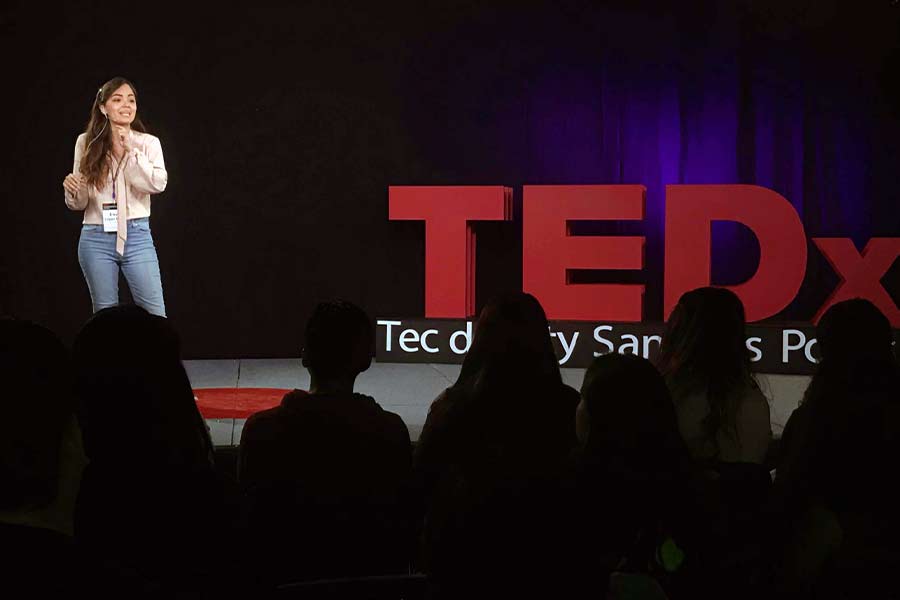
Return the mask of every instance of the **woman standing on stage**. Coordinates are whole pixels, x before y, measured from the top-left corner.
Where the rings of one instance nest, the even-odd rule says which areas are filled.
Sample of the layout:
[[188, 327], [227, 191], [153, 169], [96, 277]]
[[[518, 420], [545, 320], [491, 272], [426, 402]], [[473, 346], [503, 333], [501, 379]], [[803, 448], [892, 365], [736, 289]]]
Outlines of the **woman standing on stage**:
[[166, 316], [158, 260], [149, 225], [151, 195], [163, 192], [168, 181], [159, 139], [147, 133], [137, 113], [137, 91], [127, 79], [116, 77], [103, 85], [96, 94], [86, 131], [78, 136], [75, 147], [73, 171], [63, 181], [66, 205], [72, 210], [85, 211], [78, 249], [79, 261], [90, 292], [94, 312], [118, 304], [119, 270], [124, 274], [135, 303], [155, 315]]

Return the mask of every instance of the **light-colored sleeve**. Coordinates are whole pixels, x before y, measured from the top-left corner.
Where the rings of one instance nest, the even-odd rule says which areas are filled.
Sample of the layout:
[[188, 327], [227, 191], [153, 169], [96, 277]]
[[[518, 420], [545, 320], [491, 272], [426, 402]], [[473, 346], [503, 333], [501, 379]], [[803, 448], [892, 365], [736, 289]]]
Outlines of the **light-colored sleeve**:
[[[64, 197], [66, 205], [70, 210], [77, 211], [82, 211], [87, 207], [89, 199], [89, 189], [84, 189], [74, 196], [64, 191]], [[80, 173], [80, 165], [84, 149], [85, 135], [81, 134], [76, 141], [75, 147], [72, 173]]]
[[160, 140], [152, 136], [145, 153], [141, 148], [134, 148], [131, 159], [125, 167], [126, 179], [133, 188], [148, 194], [155, 194], [163, 192], [166, 188], [168, 176], [165, 167]]
[[738, 430], [742, 459], [746, 462], [763, 463], [765, 459], [771, 442], [772, 436], [770, 417], [770, 409], [767, 398], [757, 389], [753, 389], [743, 397], [738, 414]]

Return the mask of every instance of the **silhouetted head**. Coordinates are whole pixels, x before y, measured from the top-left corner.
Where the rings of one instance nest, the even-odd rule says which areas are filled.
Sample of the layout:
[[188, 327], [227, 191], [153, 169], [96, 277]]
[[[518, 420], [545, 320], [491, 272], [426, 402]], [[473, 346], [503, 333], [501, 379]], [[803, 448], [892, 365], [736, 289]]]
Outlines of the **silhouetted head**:
[[533, 296], [521, 292], [495, 297], [483, 308], [475, 327], [472, 344], [455, 383], [447, 392], [449, 410], [446, 419], [448, 429], [455, 430], [453, 443], [458, 446], [454, 460], [464, 461], [468, 469], [491, 471], [493, 465], [503, 469], [538, 469], [560, 459], [574, 444], [574, 409], [572, 397], [563, 384], [557, 360], [550, 341], [547, 319], [541, 306]]
[[32, 323], [10, 319], [0, 319], [0, 381], [4, 387], [0, 399], [0, 510], [10, 510], [36, 508], [47, 505], [56, 497], [59, 472], [60, 447], [65, 427], [73, 417], [74, 403], [71, 392], [71, 375], [68, 351], [57, 337], [48, 330]]
[[802, 498], [819, 497], [832, 509], [859, 511], [894, 511], [898, 497], [883, 467], [900, 457], [900, 367], [892, 349], [892, 332], [888, 319], [868, 300], [854, 299], [834, 304], [823, 316], [816, 330], [822, 358], [804, 394], [802, 418], [797, 429], [796, 441], [786, 454], [778, 472], [779, 478], [799, 492]]
[[529, 294], [518, 292], [498, 296], [485, 305], [480, 314], [475, 327], [471, 348], [465, 358], [456, 385], [470, 383], [477, 377], [483, 377], [493, 371], [500, 371], [518, 374], [518, 379], [561, 384], [561, 378], [558, 364], [549, 335], [548, 322], [543, 309], [535, 297]]
[[745, 314], [741, 301], [733, 292], [722, 288], [704, 287], [684, 293], [669, 318], [662, 341], [657, 365], [669, 388], [676, 404], [683, 398], [694, 393], [705, 393], [711, 411], [703, 423], [707, 438], [717, 446], [717, 432], [723, 429], [736, 436], [737, 406], [745, 389], [758, 387], [750, 371], [750, 353], [746, 347]]
[[309, 370], [312, 377], [320, 381], [353, 380], [370, 366], [374, 348], [374, 334], [372, 322], [364, 310], [349, 302], [342, 300], [332, 300], [319, 303], [315, 308], [306, 325], [304, 347], [302, 351], [302, 364]]
[[576, 429], [581, 445], [576, 471], [579, 490], [590, 503], [581, 505], [588, 510], [583, 516], [588, 524], [598, 518], [604, 525], [601, 534], [609, 537], [609, 543], [632, 543], [638, 531], [646, 527], [673, 526], [680, 521], [685, 505], [690, 459], [687, 448], [680, 435], [675, 409], [664, 380], [648, 360], [630, 354], [609, 353], [596, 358], [586, 371], [581, 391], [581, 400], [576, 410]]
[[822, 361], [831, 362], [842, 362], [850, 359], [877, 358], [889, 357], [893, 355], [893, 335], [889, 319], [872, 303], [866, 299], [857, 298], [833, 304], [825, 313], [820, 320], [817, 327], [817, 340]]
[[576, 413], [576, 428], [578, 436], [586, 454], [596, 456], [602, 455], [642, 469], [665, 470], [672, 460], [682, 458], [686, 450], [679, 433], [677, 418], [670, 394], [663, 378], [648, 360], [629, 354], [608, 353], [595, 359], [586, 371], [581, 391], [581, 400]]
[[732, 292], [723, 288], [706, 287], [687, 292], [680, 299], [669, 318], [661, 346], [658, 362], [661, 372], [667, 379], [680, 385], [704, 387], [709, 379], [722, 375], [737, 381], [749, 370], [749, 353], [746, 347], [745, 322], [744, 308], [739, 298]]
[[211, 445], [206, 428], [195, 402], [192, 389], [180, 358], [179, 338], [165, 318], [152, 315], [137, 306], [118, 306], [100, 311], [92, 317], [77, 336], [73, 350], [76, 373], [76, 390], [80, 404], [79, 415], [83, 430], [86, 453], [91, 460], [134, 462], [163, 465], [167, 464], [190, 468], [207, 466]]

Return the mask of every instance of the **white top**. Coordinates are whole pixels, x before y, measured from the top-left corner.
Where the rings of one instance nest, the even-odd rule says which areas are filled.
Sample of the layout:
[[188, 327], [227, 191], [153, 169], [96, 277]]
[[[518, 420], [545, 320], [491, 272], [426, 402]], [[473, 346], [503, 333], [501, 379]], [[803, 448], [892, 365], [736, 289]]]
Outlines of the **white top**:
[[[168, 178], [160, 142], [158, 138], [150, 134], [130, 130], [130, 142], [133, 150], [124, 157], [116, 185], [117, 194], [122, 194], [127, 206], [127, 219], [150, 217], [150, 195], [160, 193], [165, 190]], [[112, 196], [113, 190], [113, 177], [119, 166], [115, 158], [110, 156], [110, 170], [106, 184], [99, 190], [90, 185], [76, 196], [65, 192], [65, 203], [70, 210], [84, 210], [83, 224], [102, 224], [101, 205], [105, 203], [116, 203]], [[76, 140], [72, 173], [79, 173], [81, 160], [84, 150], [86, 134], [82, 132]]]
[[[736, 437], [721, 429], [717, 435], [719, 453], [717, 460], [723, 462], [747, 462], [760, 464], [764, 462], [772, 436], [769, 405], [766, 398], [758, 388], [748, 388], [740, 392], [736, 418]], [[675, 403], [680, 433], [694, 459], [711, 459], [715, 453], [715, 446], [707, 437], [703, 427], [703, 420], [710, 414], [706, 391], [675, 399]]]

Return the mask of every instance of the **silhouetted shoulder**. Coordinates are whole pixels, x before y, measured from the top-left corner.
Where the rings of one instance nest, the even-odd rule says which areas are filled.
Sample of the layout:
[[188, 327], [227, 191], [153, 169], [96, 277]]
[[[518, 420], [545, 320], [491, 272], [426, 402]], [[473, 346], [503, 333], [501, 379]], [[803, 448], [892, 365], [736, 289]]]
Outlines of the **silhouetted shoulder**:
[[284, 411], [283, 407], [280, 405], [271, 408], [262, 410], [255, 413], [248, 417], [244, 427], [245, 432], [249, 429], [251, 430], [256, 426], [267, 423], [279, 419]]
[[563, 384], [562, 389], [562, 398], [566, 401], [572, 404], [573, 408], [578, 404], [580, 400], [580, 396], [579, 392], [572, 387], [566, 384]]
[[364, 404], [369, 408], [378, 414], [383, 421], [386, 430], [390, 431], [391, 435], [397, 438], [397, 441], [404, 441], [409, 445], [410, 439], [408, 428], [402, 418], [397, 414], [387, 410], [378, 403], [373, 397], [358, 393], [354, 393], [353, 398]]
[[410, 441], [410, 437], [408, 428], [402, 418], [397, 414], [383, 409], [386, 421], [399, 438], [404, 439], [408, 444]]
[[451, 388], [446, 388], [433, 400], [429, 408], [429, 412], [428, 413], [429, 417], [433, 414], [437, 417], [442, 415], [448, 410], [452, 403], [451, 396]]

